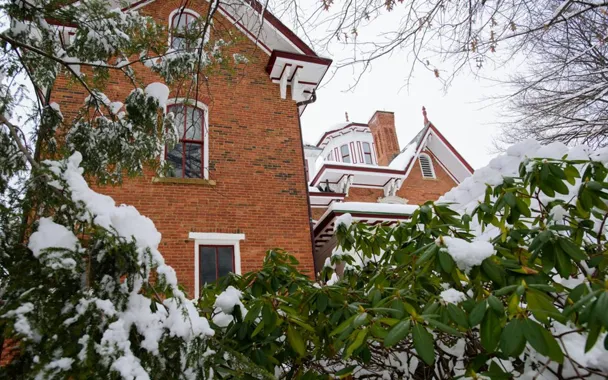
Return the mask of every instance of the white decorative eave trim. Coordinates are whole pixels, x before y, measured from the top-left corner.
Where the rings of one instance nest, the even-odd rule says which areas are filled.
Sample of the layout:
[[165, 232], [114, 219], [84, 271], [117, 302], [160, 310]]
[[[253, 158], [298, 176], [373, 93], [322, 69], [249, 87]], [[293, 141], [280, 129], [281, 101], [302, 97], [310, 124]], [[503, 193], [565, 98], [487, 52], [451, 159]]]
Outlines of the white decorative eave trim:
[[189, 232], [189, 239], [200, 240], [228, 241], [233, 241], [231, 242], [245, 240], [245, 234], [220, 233], [211, 233]]
[[279, 84], [280, 94], [282, 99], [287, 99], [287, 86], [291, 87], [291, 97], [293, 101], [300, 102], [309, 99], [313, 91], [317, 89], [333, 60], [325, 58], [282, 51], [274, 50], [266, 67], [266, 70], [272, 82]]

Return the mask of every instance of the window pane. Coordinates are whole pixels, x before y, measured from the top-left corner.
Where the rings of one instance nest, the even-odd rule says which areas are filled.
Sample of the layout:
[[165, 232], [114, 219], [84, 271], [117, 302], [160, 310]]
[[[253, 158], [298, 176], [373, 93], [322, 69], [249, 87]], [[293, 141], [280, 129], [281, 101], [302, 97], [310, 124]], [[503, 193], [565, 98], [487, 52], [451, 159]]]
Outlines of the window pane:
[[202, 141], [203, 114], [203, 113], [200, 109], [192, 107], [188, 107], [187, 113], [188, 117], [186, 124], [186, 133], [184, 138], [187, 139]]
[[224, 276], [231, 272], [234, 272], [233, 263], [233, 247], [218, 247], [218, 259], [219, 277]]
[[363, 144], [363, 149], [364, 153], [371, 153], [370, 146], [370, 144], [365, 142]]
[[173, 37], [172, 39], [171, 48], [175, 50], [181, 50], [186, 48], [185, 39], [180, 37]]
[[347, 145], [342, 145], [341, 147], [342, 161], [346, 163], [350, 163], [351, 161], [349, 154], [349, 150]]
[[182, 158], [182, 153], [183, 147], [181, 143], [178, 143], [172, 150], [168, 150], [166, 160], [171, 165], [172, 169], [168, 174], [168, 176], [173, 177], [183, 177]]
[[202, 284], [209, 283], [216, 281], [216, 247], [208, 247], [200, 246], [199, 250], [200, 256], [199, 263], [200, 261], [200, 268], [201, 282]]
[[184, 110], [183, 106], [170, 106], [169, 111], [174, 113], [175, 117], [175, 124], [177, 132], [177, 139], [181, 139], [184, 133]]
[[187, 143], [183, 145], [186, 147], [185, 156], [185, 160], [184, 177], [189, 178], [202, 178], [202, 144]]

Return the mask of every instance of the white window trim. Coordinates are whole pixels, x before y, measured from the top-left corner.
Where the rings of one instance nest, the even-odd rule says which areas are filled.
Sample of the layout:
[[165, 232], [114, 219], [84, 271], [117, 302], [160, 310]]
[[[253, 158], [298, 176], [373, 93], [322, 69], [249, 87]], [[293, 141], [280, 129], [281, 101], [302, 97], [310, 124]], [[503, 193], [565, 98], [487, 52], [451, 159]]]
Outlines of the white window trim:
[[[203, 139], [203, 158], [204, 162], [203, 173], [203, 178], [209, 180], [209, 132], [208, 107], [205, 103], [191, 99], [183, 98], [172, 98], [167, 100], [164, 110], [165, 114], [167, 113], [168, 106], [179, 104], [189, 105], [200, 109], [204, 111], [204, 118]], [[165, 162], [165, 150], [162, 151], [160, 159], [161, 165]]]
[[[201, 18], [200, 14], [193, 10], [188, 8], [177, 8], [170, 13], [168, 20], [168, 27], [170, 31], [172, 27], [172, 20], [174, 16], [175, 15], [181, 12], [188, 13], [189, 13], [195, 16], [200, 19]], [[168, 42], [167, 46], [171, 49], [171, 45], [172, 33], [168, 33]]]
[[224, 245], [233, 246], [234, 260], [234, 274], [241, 274], [241, 266], [240, 243], [241, 240], [245, 240], [245, 234], [213, 233], [189, 232], [189, 239], [193, 239], [195, 244], [194, 255], [194, 264], [195, 268], [194, 272], [195, 292], [195, 299], [199, 298], [200, 294], [200, 278], [199, 245]]
[[[433, 162], [431, 158], [428, 154], [425, 153], [421, 153], [418, 159], [421, 171], [422, 177], [425, 178], [432, 179], [436, 179], [436, 175]], [[432, 177], [429, 177], [424, 175], [424, 171], [422, 165], [421, 157], [426, 157], [427, 160], [428, 158], [429, 166], [430, 168], [432, 173]]]

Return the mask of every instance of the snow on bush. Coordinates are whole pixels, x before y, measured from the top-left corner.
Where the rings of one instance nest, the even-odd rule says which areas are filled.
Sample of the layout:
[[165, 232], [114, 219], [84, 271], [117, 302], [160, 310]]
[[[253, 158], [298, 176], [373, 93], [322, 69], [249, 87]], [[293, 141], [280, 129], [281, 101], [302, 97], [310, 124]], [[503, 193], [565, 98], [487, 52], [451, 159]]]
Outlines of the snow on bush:
[[463, 293], [455, 289], [450, 288], [450, 289], [445, 290], [440, 293], [440, 298], [447, 303], [457, 304], [465, 300], [467, 296]]
[[494, 252], [494, 248], [491, 243], [484, 241], [474, 241], [470, 242], [462, 239], [445, 236], [437, 238], [437, 244], [440, 246], [444, 246], [447, 251], [460, 269], [467, 273], [475, 266], [480, 265], [486, 258], [491, 256]]

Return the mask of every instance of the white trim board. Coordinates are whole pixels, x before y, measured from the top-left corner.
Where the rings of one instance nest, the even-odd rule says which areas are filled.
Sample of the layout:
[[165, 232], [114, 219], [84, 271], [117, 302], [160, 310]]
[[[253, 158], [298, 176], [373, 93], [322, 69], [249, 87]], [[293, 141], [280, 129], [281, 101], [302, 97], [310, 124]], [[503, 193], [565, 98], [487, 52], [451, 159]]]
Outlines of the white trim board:
[[234, 247], [233, 251], [234, 253], [234, 273], [241, 274], [241, 265], [240, 242], [241, 240], [245, 240], [245, 234], [216, 233], [190, 232], [188, 238], [194, 241], [195, 245], [194, 250], [194, 281], [195, 287], [194, 298], [197, 299], [200, 295], [200, 288], [199, 279], [200, 275], [199, 264], [200, 266], [199, 257], [200, 256], [199, 249], [199, 245], [230, 245]]

